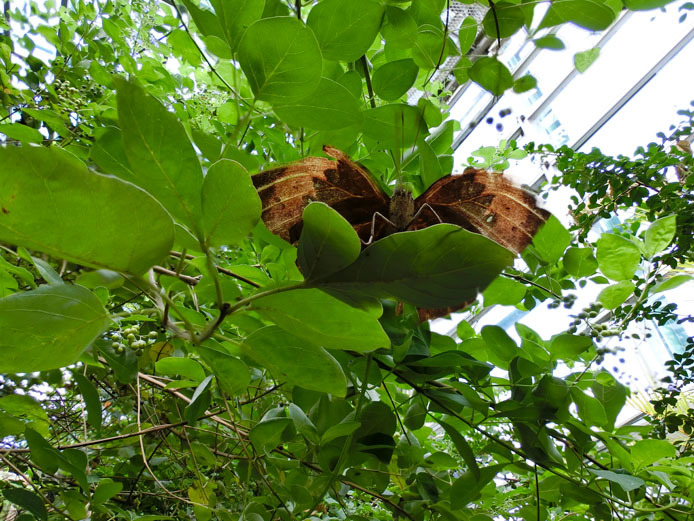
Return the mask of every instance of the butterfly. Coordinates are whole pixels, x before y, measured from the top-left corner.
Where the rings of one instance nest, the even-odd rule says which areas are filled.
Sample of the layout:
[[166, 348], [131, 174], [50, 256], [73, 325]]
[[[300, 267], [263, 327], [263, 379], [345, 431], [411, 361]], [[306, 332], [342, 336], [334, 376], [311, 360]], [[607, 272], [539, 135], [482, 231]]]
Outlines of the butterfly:
[[416, 199], [402, 187], [395, 187], [392, 198], [388, 196], [369, 171], [336, 148], [326, 146], [322, 149], [329, 157], [307, 157], [286, 165], [260, 172], [251, 177], [262, 203], [262, 218], [268, 230], [291, 243], [297, 243], [301, 234], [303, 209], [312, 201], [320, 201], [332, 207], [350, 223], [359, 236], [364, 246], [398, 231], [415, 230], [443, 222], [452, 224], [483, 235], [516, 254], [520, 253], [529, 244], [540, 227], [549, 217], [549, 212], [539, 207], [534, 193], [513, 183], [501, 174], [468, 167], [462, 174], [446, 176], [436, 181]]
[[307, 157], [284, 166], [260, 172], [251, 177], [262, 202], [262, 219], [269, 230], [291, 243], [297, 243], [301, 231], [303, 210], [312, 201], [320, 201], [332, 207], [352, 225], [365, 245], [394, 232], [419, 229], [442, 222], [453, 224], [485, 236], [517, 254], [528, 245], [539, 228], [549, 217], [549, 212], [537, 206], [535, 194], [529, 190], [515, 185], [501, 174], [468, 167], [461, 175], [448, 175], [438, 180], [416, 199], [400, 186], [396, 188], [392, 198], [387, 195], [370, 172], [336, 148], [325, 146], [324, 150], [332, 159], [320, 157]]

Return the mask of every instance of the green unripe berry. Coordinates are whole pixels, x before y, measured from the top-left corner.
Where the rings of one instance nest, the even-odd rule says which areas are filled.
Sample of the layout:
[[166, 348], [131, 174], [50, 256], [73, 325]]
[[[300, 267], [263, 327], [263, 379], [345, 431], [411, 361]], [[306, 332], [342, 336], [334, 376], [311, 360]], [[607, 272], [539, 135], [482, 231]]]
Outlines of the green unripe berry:
[[135, 341], [136, 340], [136, 336], [132, 333], [129, 333], [126, 338], [131, 343]]

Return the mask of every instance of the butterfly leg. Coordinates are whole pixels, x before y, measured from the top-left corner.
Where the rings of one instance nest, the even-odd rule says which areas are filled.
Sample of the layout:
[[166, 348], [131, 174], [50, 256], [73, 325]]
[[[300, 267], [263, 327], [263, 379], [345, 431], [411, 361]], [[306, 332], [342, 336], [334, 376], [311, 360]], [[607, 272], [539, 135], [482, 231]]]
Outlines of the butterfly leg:
[[443, 221], [433, 208], [427, 203], [423, 203], [414, 215], [410, 221], [407, 226], [408, 229], [417, 219], [423, 211], [423, 210], [428, 209], [432, 213], [439, 223], [443, 223]]
[[393, 222], [385, 216], [379, 212], [375, 212], [372, 217], [370, 235], [369, 240], [365, 241], [360, 239], [363, 245], [366, 246], [370, 245], [373, 241], [375, 237], [376, 218], [379, 217], [388, 224], [396, 228], [397, 228]]

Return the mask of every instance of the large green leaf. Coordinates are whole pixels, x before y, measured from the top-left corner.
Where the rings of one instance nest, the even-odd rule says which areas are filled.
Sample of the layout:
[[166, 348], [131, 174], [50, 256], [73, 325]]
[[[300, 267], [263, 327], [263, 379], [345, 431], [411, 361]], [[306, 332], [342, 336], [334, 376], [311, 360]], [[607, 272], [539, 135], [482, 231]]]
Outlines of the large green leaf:
[[211, 2], [221, 26], [222, 31], [232, 51], [235, 51], [242, 36], [248, 27], [262, 16], [265, 4], [265, 0], [212, 0]]
[[108, 327], [110, 320], [99, 299], [87, 289], [76, 285], [64, 284], [38, 287], [38, 289], [19, 293], [0, 299], [0, 329], [2, 333], [0, 340], [0, 371], [9, 373], [38, 371], [59, 368], [73, 363], [89, 344]]
[[242, 165], [232, 160], [222, 159], [211, 166], [208, 170], [202, 186], [202, 209], [205, 237], [208, 246], [233, 245], [245, 238], [255, 227], [260, 218], [262, 206], [257, 192], [254, 187], [250, 176]]
[[617, 14], [607, 3], [600, 0], [560, 0], [562, 1], [552, 2], [539, 27], [542, 28], [560, 25], [567, 22], [571, 22], [579, 26], [592, 31], [600, 31], [609, 27], [616, 18]]
[[323, 0], [312, 9], [307, 20], [307, 24], [315, 34], [324, 57], [329, 60], [342, 61], [355, 61], [364, 55], [371, 45], [380, 29], [384, 11], [384, 7], [378, 2], [371, 0]]
[[589, 469], [589, 471], [598, 477], [605, 479], [618, 484], [622, 487], [625, 492], [629, 492], [645, 485], [644, 479], [624, 473], [619, 473], [608, 470], [599, 470]]
[[574, 360], [584, 352], [594, 346], [592, 339], [588, 336], [565, 334], [561, 334], [554, 337], [549, 345], [549, 350], [551, 354], [552, 360]]
[[364, 135], [378, 141], [381, 148], [405, 148], [413, 146], [418, 137], [422, 137], [428, 133], [422, 114], [416, 107], [404, 104], [390, 104], [364, 111], [364, 126], [363, 131]]
[[385, 20], [381, 28], [381, 33], [386, 41], [386, 45], [390, 48], [403, 49], [407, 49], [411, 48], [417, 36], [418, 28], [417, 23], [407, 11], [393, 6], [387, 6]]
[[633, 277], [639, 265], [641, 257], [640, 251], [634, 243], [623, 237], [610, 233], [604, 233], [597, 242], [597, 251], [596, 256], [599, 267], [603, 274], [615, 281], [628, 280]]
[[533, 239], [532, 243], [543, 258], [545, 260], [553, 264], [560, 258], [571, 241], [571, 237], [569, 233], [557, 218], [551, 215], [544, 225], [540, 229]]
[[180, 121], [157, 100], [145, 92], [142, 87], [121, 78], [115, 78], [118, 106], [118, 113], [125, 153], [136, 178], [134, 182], [146, 190], [153, 196], [179, 221], [197, 232], [200, 228], [200, 196], [203, 178], [199, 161], [191, 143]]
[[484, 290], [483, 294], [485, 307], [497, 304], [504, 305], [515, 305], [521, 302], [525, 295], [527, 290], [526, 286], [516, 281], [503, 276], [499, 276]]
[[0, 241], [29, 248], [85, 265], [110, 268], [117, 271], [141, 274], [167, 255], [173, 241], [173, 226], [170, 218], [157, 202], [144, 192], [113, 177], [101, 175], [89, 171], [83, 163], [69, 153], [57, 148], [12, 147], [0, 149]]
[[375, 70], [373, 74], [372, 81], [374, 92], [382, 99], [388, 101], [392, 101], [396, 100], [405, 94], [415, 82], [419, 69], [412, 59], [408, 58], [404, 59], [388, 62]]
[[390, 346], [390, 341], [376, 317], [365, 311], [354, 308], [332, 296], [317, 289], [297, 289], [267, 296], [257, 300], [251, 305], [260, 315], [274, 322], [283, 329], [304, 340], [329, 349], [343, 349], [364, 352]]
[[656, 9], [664, 6], [672, 2], [674, 0], [624, 0], [624, 4], [627, 9], [632, 10], [647, 10]]
[[601, 290], [596, 300], [601, 303], [606, 309], [615, 309], [625, 301], [633, 292], [636, 286], [630, 281], [622, 280], [615, 284], [608, 286]]
[[322, 70], [322, 56], [316, 38], [310, 29], [293, 17], [276, 17], [258, 20], [247, 29], [239, 45], [238, 54], [239, 62], [257, 99], [268, 101], [272, 103], [289, 103], [303, 98], [318, 87]]
[[653, 222], [645, 232], [644, 241], [645, 245], [646, 255], [650, 258], [666, 249], [672, 241], [676, 232], [676, 215], [671, 215], [659, 219]]
[[260, 365], [270, 370], [274, 377], [305, 389], [328, 393], [338, 396], [344, 397], [346, 393], [346, 378], [339, 363], [324, 349], [290, 334], [275, 326], [269, 326], [257, 330], [247, 337], [242, 346], [243, 353]]
[[584, 421], [586, 425], [592, 425], [600, 427], [605, 427], [608, 423], [606, 412], [603, 406], [599, 400], [585, 393], [578, 388], [575, 387], [571, 389], [571, 396], [578, 409], [578, 416]]
[[216, 348], [215, 344], [201, 345], [197, 347], [197, 351], [213, 372], [217, 379], [218, 383], [222, 390], [231, 396], [236, 396], [246, 392], [250, 379], [249, 369], [243, 361], [236, 357], [226, 352], [221, 348]]
[[632, 461], [637, 469], [650, 465], [663, 458], [675, 458], [677, 455], [677, 451], [674, 445], [670, 442], [665, 440], [645, 439], [636, 442], [631, 448], [631, 453]]
[[520, 5], [515, 5], [509, 2], [500, 2], [494, 4], [487, 12], [482, 22], [485, 33], [492, 38], [506, 38], [511, 36], [525, 24], [525, 17], [523, 9]]
[[75, 373], [73, 377], [77, 383], [86, 407], [87, 413], [87, 421], [91, 427], [98, 431], [101, 431], [102, 417], [102, 408], [98, 392], [96, 388], [88, 378], [81, 374]]
[[421, 307], [432, 308], [458, 305], [473, 298], [488, 285], [514, 259], [511, 253], [489, 239], [449, 224], [440, 224], [418, 231], [397, 233], [380, 240], [363, 251], [355, 263], [343, 270], [324, 279], [326, 286], [349, 292], [378, 297], [389, 296]]
[[482, 57], [475, 61], [469, 71], [469, 76], [471, 80], [478, 84], [483, 88], [496, 96], [501, 96], [505, 91], [513, 86], [513, 78], [507, 67], [495, 57]]
[[570, 247], [566, 251], [563, 258], [563, 263], [564, 267], [569, 274], [578, 278], [590, 276], [596, 272], [598, 265], [591, 248]]
[[361, 250], [361, 243], [358, 236], [347, 220], [329, 206], [322, 203], [315, 202], [308, 205], [303, 213], [303, 226], [298, 246], [297, 265], [304, 276], [308, 281], [316, 280], [336, 272], [346, 267], [357, 259]]
[[11, 430], [0, 429], [0, 436], [14, 435], [21, 434], [27, 426], [35, 430], [44, 436], [48, 436], [51, 423], [49, 417], [37, 400], [28, 395], [11, 394], [0, 397], [0, 411], [7, 414], [2, 420], [7, 420], [8, 416], [15, 420], [6, 424]]
[[307, 91], [305, 96], [289, 103], [275, 104], [274, 109], [279, 118], [291, 125], [298, 127], [305, 127], [318, 130], [334, 130], [350, 126], [361, 125], [363, 118], [360, 103], [349, 90], [339, 83], [327, 78], [321, 78], [317, 88], [312, 91]]
[[22, 488], [10, 487], [3, 490], [4, 497], [9, 501], [32, 513], [36, 518], [43, 521], [47, 520], [48, 513], [43, 503], [43, 500], [40, 496], [33, 492]]

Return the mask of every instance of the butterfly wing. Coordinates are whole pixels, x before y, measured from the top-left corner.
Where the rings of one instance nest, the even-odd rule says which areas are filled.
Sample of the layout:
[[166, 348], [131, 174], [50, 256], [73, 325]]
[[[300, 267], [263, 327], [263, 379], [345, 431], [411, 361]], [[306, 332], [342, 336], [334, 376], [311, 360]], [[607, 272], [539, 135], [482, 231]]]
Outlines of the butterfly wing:
[[292, 243], [298, 241], [302, 226], [302, 216], [304, 208], [312, 201], [319, 201], [329, 205], [349, 221], [362, 239], [369, 240], [372, 219], [376, 212], [386, 214], [388, 207], [388, 197], [365, 168], [352, 161], [340, 150], [326, 146], [324, 152], [335, 159], [312, 157], [308, 157], [285, 166], [261, 172], [252, 176], [253, 183], [259, 194], [262, 204], [262, 218], [268, 229], [273, 233]]
[[531, 191], [515, 185], [501, 174], [472, 168], [467, 168], [462, 175], [450, 175], [438, 180], [414, 202], [419, 216], [410, 228], [416, 229], [442, 222], [454, 224], [485, 236], [518, 255], [530, 243], [540, 227], [550, 216], [549, 212], [537, 206], [535, 194]]

